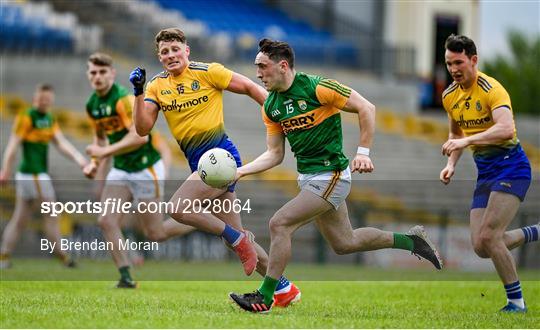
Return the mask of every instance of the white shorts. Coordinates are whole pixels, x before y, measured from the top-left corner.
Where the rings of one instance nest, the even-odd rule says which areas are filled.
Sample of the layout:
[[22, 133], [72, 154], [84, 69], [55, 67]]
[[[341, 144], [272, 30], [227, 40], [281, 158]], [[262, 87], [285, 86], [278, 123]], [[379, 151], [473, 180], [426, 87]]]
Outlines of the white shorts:
[[15, 176], [16, 184], [16, 193], [17, 197], [27, 200], [38, 199], [40, 200], [55, 201], [56, 199], [55, 193], [50, 176], [46, 173], [32, 174], [17, 172]]
[[307, 190], [319, 196], [329, 202], [336, 209], [343, 203], [350, 192], [351, 188], [351, 172], [348, 166], [344, 171], [331, 171], [308, 174], [300, 174], [298, 177], [298, 184], [301, 190]]
[[164, 189], [165, 171], [163, 161], [159, 160], [158, 162], [143, 170], [136, 172], [127, 172], [123, 170], [115, 168], [112, 168], [108, 174], [106, 180], [106, 185], [119, 185], [128, 187], [132, 194], [134, 200], [147, 199], [152, 199], [156, 198], [161, 199], [163, 196]]

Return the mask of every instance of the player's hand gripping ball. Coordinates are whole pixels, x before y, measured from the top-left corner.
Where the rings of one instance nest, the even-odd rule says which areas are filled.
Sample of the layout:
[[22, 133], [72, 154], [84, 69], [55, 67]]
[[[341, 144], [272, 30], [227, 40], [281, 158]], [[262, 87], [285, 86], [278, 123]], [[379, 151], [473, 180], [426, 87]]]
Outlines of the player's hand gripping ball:
[[237, 167], [235, 158], [226, 150], [219, 148], [215, 148], [209, 150], [202, 155], [198, 163], [198, 173], [202, 180], [208, 185], [215, 188], [223, 188], [234, 182], [236, 174]]

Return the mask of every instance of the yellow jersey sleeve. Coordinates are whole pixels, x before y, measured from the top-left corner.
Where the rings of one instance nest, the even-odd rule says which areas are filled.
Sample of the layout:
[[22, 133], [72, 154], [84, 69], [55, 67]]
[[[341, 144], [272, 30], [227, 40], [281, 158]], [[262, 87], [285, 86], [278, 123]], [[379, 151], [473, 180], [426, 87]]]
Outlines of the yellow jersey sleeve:
[[158, 82], [156, 78], [155, 78], [149, 82], [146, 86], [145, 94], [144, 96], [144, 100], [155, 104], [158, 106], [158, 110], [160, 107], [158, 101]]
[[118, 100], [116, 104], [116, 111], [122, 123], [126, 129], [130, 128], [132, 124], [132, 107], [134, 100], [134, 96], [132, 95], [126, 95]]
[[60, 128], [58, 123], [55, 119], [52, 126], [52, 129], [53, 135], [60, 131]]
[[510, 96], [502, 85], [497, 84], [490, 90], [487, 96], [487, 100], [489, 105], [490, 112], [500, 107], [506, 107], [510, 110], [512, 110], [511, 105]]
[[232, 78], [233, 72], [222, 65], [218, 63], [211, 63], [208, 68], [208, 73], [207, 77], [208, 81], [211, 85], [217, 89], [221, 90], [226, 89], [229, 85]]
[[17, 115], [14, 126], [13, 127], [13, 133], [19, 137], [21, 138], [25, 138], [30, 132], [32, 128], [32, 122], [30, 117], [25, 113], [22, 113]]
[[316, 94], [317, 98], [322, 105], [329, 105], [342, 110], [345, 106], [350, 96], [351, 92], [350, 88], [334, 80], [328, 79], [322, 79], [316, 87]]
[[267, 135], [269, 135], [282, 134], [283, 132], [282, 128], [280, 124], [276, 122], [274, 122], [267, 116], [263, 105], [261, 108], [262, 118], [267, 130]]

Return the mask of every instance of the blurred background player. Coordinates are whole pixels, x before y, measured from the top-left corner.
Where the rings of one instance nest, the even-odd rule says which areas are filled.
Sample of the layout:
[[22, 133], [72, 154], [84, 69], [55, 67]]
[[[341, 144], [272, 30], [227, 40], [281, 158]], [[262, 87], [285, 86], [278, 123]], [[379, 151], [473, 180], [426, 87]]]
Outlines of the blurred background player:
[[[122, 216], [121, 226], [124, 237], [128, 238], [132, 241], [145, 241], [144, 228], [138, 220], [138, 215], [129, 213]], [[152, 131], [152, 145], [159, 153], [163, 162], [165, 175], [165, 179], [168, 179], [173, 157], [171, 149], [168, 145], [167, 142], [157, 131]], [[93, 181], [93, 191], [95, 200], [100, 200], [106, 180], [107, 173], [109, 172], [110, 168], [111, 157], [106, 157], [101, 159], [101, 162], [105, 162], [104, 166], [99, 166]], [[129, 258], [132, 264], [136, 266], [142, 266], [144, 263], [145, 255], [136, 250], [129, 250], [128, 253]], [[183, 234], [188, 234], [187, 227], [186, 230]], [[191, 230], [194, 231], [195, 227]]]
[[[246, 77], [227, 69], [222, 64], [193, 62], [189, 60], [190, 50], [183, 32], [179, 29], [171, 28], [160, 31], [154, 39], [159, 59], [165, 70], [150, 80], [144, 93], [145, 73], [144, 69], [137, 68], [132, 73], [130, 79], [134, 86], [135, 102], [134, 111], [135, 125], [139, 134], [143, 136], [148, 134], [156, 122], [159, 111], [163, 112], [170, 129], [188, 160], [192, 173], [176, 192], [171, 200], [175, 206], [178, 200], [193, 200], [216, 199], [233, 201], [237, 198], [234, 185], [221, 189], [212, 188], [203, 183], [197, 173], [197, 166], [200, 156], [208, 150], [217, 147], [227, 150], [235, 157], [238, 166], [241, 166], [241, 158], [237, 149], [224, 130], [222, 92], [226, 90], [239, 94], [245, 94], [261, 105], [268, 94], [265, 90]], [[178, 221], [221, 237], [229, 244], [239, 257], [243, 265], [245, 273], [249, 276], [256, 269], [259, 274], [265, 276], [268, 257], [266, 253], [258, 244], [250, 242], [249, 236], [242, 228], [240, 213], [235, 212], [215, 214], [196, 213], [189, 210], [176, 210], [171, 216]], [[278, 305], [284, 307], [291, 302], [300, 298], [300, 290], [283, 276], [279, 278], [278, 290], [275, 299]]]
[[[22, 158], [17, 172], [15, 176], [16, 186], [16, 197], [15, 208], [11, 219], [3, 232], [0, 250], [0, 268], [6, 268], [10, 266], [9, 258], [25, 226], [26, 222], [32, 214], [33, 202], [56, 202], [55, 192], [48, 171], [48, 150], [49, 142], [53, 142], [60, 152], [73, 161], [82, 169], [86, 166], [88, 162], [63, 135], [57, 123], [49, 111], [54, 103], [55, 94], [52, 85], [42, 84], [36, 87], [33, 99], [33, 106], [17, 116], [14, 126], [5, 151], [0, 176], [0, 183], [5, 183], [10, 177], [17, 150], [22, 144]], [[60, 242], [61, 236], [58, 218], [44, 214], [44, 232], [47, 239], [51, 242], [55, 242], [54, 253], [67, 267], [74, 267], [75, 263], [65, 252], [60, 250]]]
[[340, 110], [357, 114], [361, 133], [357, 152], [352, 162], [352, 172], [369, 173], [374, 169], [369, 153], [373, 138], [375, 125], [375, 106], [354, 90], [336, 81], [295, 71], [293, 50], [288, 43], [264, 39], [259, 42], [259, 52], [255, 60], [257, 76], [270, 93], [263, 106], [263, 119], [267, 129], [267, 151], [252, 162], [238, 169], [237, 178], [267, 170], [278, 165], [283, 161], [285, 153], [284, 141], [286, 137], [297, 160], [298, 182], [301, 192], [274, 214], [269, 223], [271, 241], [267, 274], [258, 290], [245, 294], [230, 293], [231, 299], [243, 309], [255, 313], [268, 313], [274, 303], [273, 298], [275, 290], [291, 256], [291, 242], [293, 233], [302, 226], [314, 220], [319, 231], [337, 254], [348, 254], [356, 252], [392, 248], [407, 250], [430, 261], [438, 269], [442, 269], [442, 262], [437, 252], [421, 226], [414, 226], [408, 234], [394, 233], [373, 228], [352, 229], [345, 200], [351, 190], [351, 171], [347, 157], [343, 154], [343, 143]]
[[531, 167], [517, 137], [510, 97], [504, 87], [495, 79], [477, 70], [478, 58], [475, 42], [468, 37], [450, 34], [445, 43], [445, 59], [447, 68], [454, 81], [445, 91], [442, 97], [444, 108], [448, 112], [449, 126], [449, 139], [442, 145], [442, 154], [448, 156], [447, 166], [440, 172], [440, 180], [447, 185], [454, 174], [456, 165], [464, 149], [470, 145], [478, 172], [477, 181], [470, 212], [471, 238], [474, 250], [479, 257], [491, 259], [504, 285], [507, 296], [507, 305], [500, 310], [504, 312], [523, 312], [527, 311], [523, 298], [514, 260], [509, 250], [529, 242], [538, 240], [539, 224], [509, 231], [505, 231], [514, 218], [524, 198], [531, 183]]
[[[164, 188], [165, 166], [158, 152], [152, 145], [152, 136], [141, 137], [135, 132], [131, 117], [133, 97], [125, 88], [114, 82], [116, 73], [112, 65], [112, 59], [108, 54], [96, 53], [89, 56], [87, 76], [94, 91], [86, 105], [86, 110], [95, 127], [94, 143], [85, 149], [93, 159], [84, 170], [90, 177], [96, 173], [101, 159], [112, 156], [113, 160], [112, 169], [108, 172], [101, 197], [102, 202], [112, 197], [122, 201], [131, 201], [149, 203], [156, 203], [162, 200]], [[98, 222], [107, 241], [113, 244], [112, 256], [121, 276], [117, 288], [134, 288], [138, 285], [132, 278], [129, 271], [130, 264], [127, 251], [119, 250], [119, 241], [124, 239], [121, 229], [123, 214], [112, 212], [99, 217]], [[162, 222], [162, 213], [138, 213], [144, 233], [152, 241], [162, 241], [173, 236], [178, 236], [191, 232], [195, 228], [178, 223], [172, 219]]]

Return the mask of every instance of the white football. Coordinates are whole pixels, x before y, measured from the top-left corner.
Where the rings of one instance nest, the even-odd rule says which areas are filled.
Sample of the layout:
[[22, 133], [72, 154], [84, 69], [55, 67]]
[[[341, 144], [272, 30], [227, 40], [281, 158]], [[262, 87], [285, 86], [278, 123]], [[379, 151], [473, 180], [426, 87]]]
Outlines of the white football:
[[227, 186], [234, 181], [236, 174], [237, 167], [235, 159], [229, 152], [221, 148], [213, 148], [204, 153], [199, 160], [198, 165], [198, 173], [202, 180], [208, 185], [215, 188], [222, 188]]

